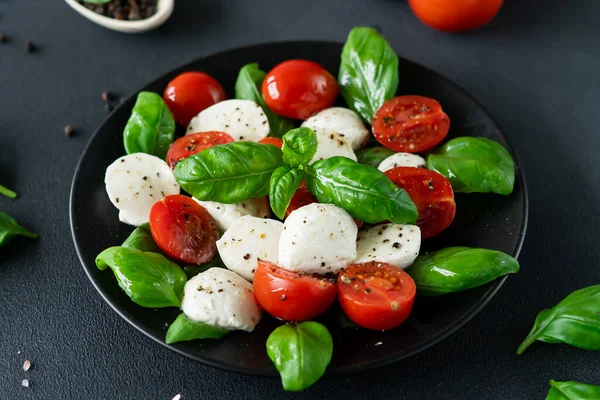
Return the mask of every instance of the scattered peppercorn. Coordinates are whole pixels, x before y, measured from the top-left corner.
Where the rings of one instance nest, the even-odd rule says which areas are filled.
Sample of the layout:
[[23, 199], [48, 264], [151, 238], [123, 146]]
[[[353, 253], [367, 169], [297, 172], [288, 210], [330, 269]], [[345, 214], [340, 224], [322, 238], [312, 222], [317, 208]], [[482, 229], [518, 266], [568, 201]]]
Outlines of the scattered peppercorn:
[[74, 128], [70, 125], [66, 125], [64, 129], [64, 132], [67, 137], [71, 137], [74, 133]]
[[101, 96], [102, 100], [106, 102], [111, 100], [112, 96], [112, 93], [110, 91], [106, 90], [104, 90], [101, 94]]
[[30, 41], [26, 43], [25, 48], [26, 52], [30, 53], [34, 53], [37, 49], [36, 45], [32, 42], [31, 43]]
[[0, 43], [6, 43], [8, 40], [6, 35], [1, 33], [0, 34]]

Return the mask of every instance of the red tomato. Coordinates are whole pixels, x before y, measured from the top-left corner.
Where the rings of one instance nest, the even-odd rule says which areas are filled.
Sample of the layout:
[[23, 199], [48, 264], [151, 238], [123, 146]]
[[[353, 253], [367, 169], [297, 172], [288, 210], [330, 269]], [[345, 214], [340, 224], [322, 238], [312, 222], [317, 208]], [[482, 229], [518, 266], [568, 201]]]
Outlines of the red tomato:
[[302, 207], [313, 203], [317, 203], [318, 201], [306, 187], [305, 182], [298, 188], [296, 192], [292, 198], [288, 207], [285, 214], [286, 219], [290, 213]]
[[266, 137], [258, 141], [258, 143], [265, 144], [269, 144], [277, 147], [281, 149], [282, 149], [283, 145], [283, 140], [275, 137]]
[[235, 140], [227, 133], [215, 131], [210, 131], [208, 132], [203, 132], [190, 134], [177, 139], [170, 147], [166, 156], [166, 162], [173, 171], [179, 161], [208, 148], [222, 144], [230, 143]]
[[219, 231], [212, 217], [200, 204], [188, 197], [181, 195], [169, 195], [154, 204], [150, 212], [150, 227], [153, 238], [160, 249], [174, 259], [189, 263], [202, 264], [212, 260], [217, 253], [216, 242], [219, 238]]
[[389, 264], [376, 262], [371, 262], [360, 264], [354, 264], [346, 268], [338, 277], [337, 289], [340, 305], [348, 317], [358, 325], [368, 329], [377, 330], [388, 330], [396, 327], [405, 321], [412, 309], [416, 293], [416, 286], [412, 278], [404, 271]]
[[326, 311], [334, 301], [336, 296], [336, 287], [335, 282], [328, 279], [299, 274], [284, 269], [271, 262], [259, 260], [255, 273], [253, 283], [255, 297], [260, 306], [273, 316], [282, 320], [298, 322], [312, 319]]
[[426, 25], [435, 29], [446, 32], [461, 32], [476, 29], [490, 22], [496, 15], [503, 4], [503, 0], [409, 0], [409, 4], [412, 10], [418, 19]]
[[436, 172], [422, 168], [410, 167], [397, 167], [385, 172], [389, 179], [393, 181], [396, 185], [406, 190], [418, 209], [418, 218], [416, 224], [420, 227], [422, 239], [434, 236], [438, 234], [449, 226], [455, 217], [456, 209], [456, 205], [454, 199], [454, 194], [450, 182], [443, 176]]
[[165, 90], [163, 97], [171, 112], [176, 122], [183, 126], [187, 126], [192, 118], [205, 109], [219, 102], [227, 99], [227, 95], [221, 84], [209, 75], [202, 72], [186, 72], [179, 75], [170, 82]]
[[410, 95], [396, 97], [385, 102], [373, 117], [372, 128], [375, 138], [384, 146], [398, 152], [418, 153], [433, 147], [442, 141], [448, 132], [450, 123], [448, 116], [443, 112], [441, 106], [436, 100], [421, 96]]
[[322, 110], [332, 106], [339, 92], [339, 88], [336, 79], [326, 70], [315, 62], [303, 60], [290, 60], [282, 63], [273, 68], [267, 75], [262, 84], [262, 94], [269, 108], [275, 112], [286, 117], [296, 119], [305, 119]]

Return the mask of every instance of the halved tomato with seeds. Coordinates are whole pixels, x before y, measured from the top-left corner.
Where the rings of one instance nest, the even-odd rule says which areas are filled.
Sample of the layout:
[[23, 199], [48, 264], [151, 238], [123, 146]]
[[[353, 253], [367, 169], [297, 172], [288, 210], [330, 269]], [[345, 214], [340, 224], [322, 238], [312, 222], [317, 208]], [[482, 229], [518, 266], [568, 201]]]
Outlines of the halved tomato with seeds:
[[209, 131], [207, 132], [202, 132], [189, 134], [178, 139], [170, 146], [166, 156], [166, 161], [169, 167], [174, 170], [178, 162], [188, 157], [201, 151], [214, 146], [233, 142], [235, 140], [229, 134], [217, 131]]

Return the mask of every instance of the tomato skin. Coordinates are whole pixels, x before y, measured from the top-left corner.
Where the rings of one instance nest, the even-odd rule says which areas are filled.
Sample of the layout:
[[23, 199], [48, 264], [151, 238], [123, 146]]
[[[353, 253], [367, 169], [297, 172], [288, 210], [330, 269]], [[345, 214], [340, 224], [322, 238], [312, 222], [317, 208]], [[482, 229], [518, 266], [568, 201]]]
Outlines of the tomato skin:
[[336, 284], [325, 278], [317, 278], [288, 271], [269, 261], [259, 260], [253, 282], [254, 293], [257, 303], [271, 315], [282, 320], [297, 322], [309, 320], [325, 312], [333, 303], [336, 297]]
[[231, 136], [224, 132], [212, 131], [202, 132], [186, 135], [176, 140], [170, 147], [166, 156], [166, 161], [171, 170], [174, 170], [178, 162], [188, 157], [201, 151], [214, 146], [233, 142], [234, 140]]
[[224, 89], [220, 83], [208, 74], [201, 72], [186, 72], [179, 75], [168, 84], [164, 92], [163, 97], [171, 112], [176, 122], [185, 127], [188, 125], [192, 118], [205, 109], [215, 104], [228, 98]]
[[279, 115], [294, 119], [306, 119], [318, 112], [333, 105], [339, 92], [337, 81], [331, 74], [320, 65], [314, 62], [305, 60], [289, 60], [275, 66], [267, 75], [262, 84], [262, 93], [268, 107]]
[[441, 106], [436, 100], [421, 96], [408, 95], [406, 96], [399, 96], [386, 101], [373, 117], [372, 124], [373, 133], [377, 141], [386, 147], [398, 152], [418, 153], [433, 147], [442, 141], [449, 131], [450, 121], [448, 117], [442, 110]]
[[361, 264], [354, 264], [346, 268], [338, 277], [337, 289], [339, 302], [346, 315], [359, 326], [374, 330], [387, 330], [395, 328], [404, 322], [411, 312], [416, 293], [416, 286], [412, 278], [404, 271], [389, 264], [377, 262], [370, 262]]
[[444, 0], [408, 0], [409, 4], [413, 12], [420, 21], [430, 27], [445, 32], [462, 32], [476, 29], [483, 26], [492, 20], [497, 14], [503, 4], [503, 0], [454, 0], [450, 1]]
[[434, 236], [438, 234], [449, 226], [455, 217], [456, 209], [453, 190], [449, 181], [443, 176], [437, 172], [421, 168], [411, 167], [396, 167], [385, 172], [386, 176], [398, 186], [405, 189], [417, 207], [419, 215], [416, 224], [421, 230], [422, 239]]
[[282, 149], [283, 145], [283, 140], [275, 137], [266, 137], [258, 141], [258, 143], [263, 144], [269, 144], [279, 148], [280, 149]]
[[208, 212], [199, 204], [187, 196], [179, 195], [169, 195], [156, 202], [150, 210], [150, 227], [153, 238], [160, 249], [169, 256], [177, 260], [189, 263], [202, 264], [212, 260], [217, 253], [216, 242], [219, 238], [220, 234], [215, 222]]
[[290, 202], [285, 214], [285, 219], [294, 211], [302, 207], [313, 203], [317, 203], [317, 200], [307, 188], [304, 181], [302, 184], [296, 191]]

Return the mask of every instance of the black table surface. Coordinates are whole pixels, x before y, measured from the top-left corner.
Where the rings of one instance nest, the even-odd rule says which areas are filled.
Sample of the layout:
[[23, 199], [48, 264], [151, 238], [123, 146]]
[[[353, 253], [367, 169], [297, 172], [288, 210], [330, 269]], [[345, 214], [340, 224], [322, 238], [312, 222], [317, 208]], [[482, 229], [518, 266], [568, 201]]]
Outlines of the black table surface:
[[[417, 22], [404, 0], [304, 0], [300, 2], [223, 0], [179, 1], [171, 19], [159, 31], [133, 36], [108, 31], [78, 16], [66, 3], [56, 0], [0, 0], [0, 30], [10, 41], [0, 45], [0, 183], [15, 189], [21, 197], [15, 201], [0, 197], [0, 208], [40, 235], [38, 240], [19, 238], [0, 250], [0, 399], [170, 399], [180, 393], [183, 399], [291, 398], [514, 399], [543, 399], [548, 389], [548, 380], [575, 380], [600, 385], [600, 362], [598, 354], [561, 345], [534, 344], [523, 356], [514, 353], [541, 309], [552, 306], [574, 290], [600, 282], [598, 227], [600, 223], [599, 108], [600, 100], [600, 1], [508, 1], [492, 24], [471, 34], [449, 35], [434, 31]], [[481, 313], [451, 337], [417, 355], [392, 365], [355, 375], [324, 379], [301, 394], [284, 394], [277, 379], [241, 376], [199, 364], [172, 352], [142, 335], [113, 312], [90, 284], [77, 258], [71, 238], [68, 214], [69, 189], [78, 158], [88, 140], [106, 115], [100, 94], [105, 88], [125, 97], [164, 72], [199, 57], [222, 50], [262, 42], [301, 39], [342, 41], [356, 24], [378, 27], [399, 54], [448, 76], [476, 97], [496, 119], [519, 155], [528, 181], [530, 200], [529, 226], [520, 260], [523, 269], [507, 283]], [[68, 123], [76, 129], [76, 135], [68, 139], [62, 131]], [[31, 55], [24, 51], [26, 42], [32, 41], [39, 49]], [[27, 373], [21, 368], [26, 358], [34, 365]], [[22, 379], [29, 379], [30, 387], [21, 386]]]

